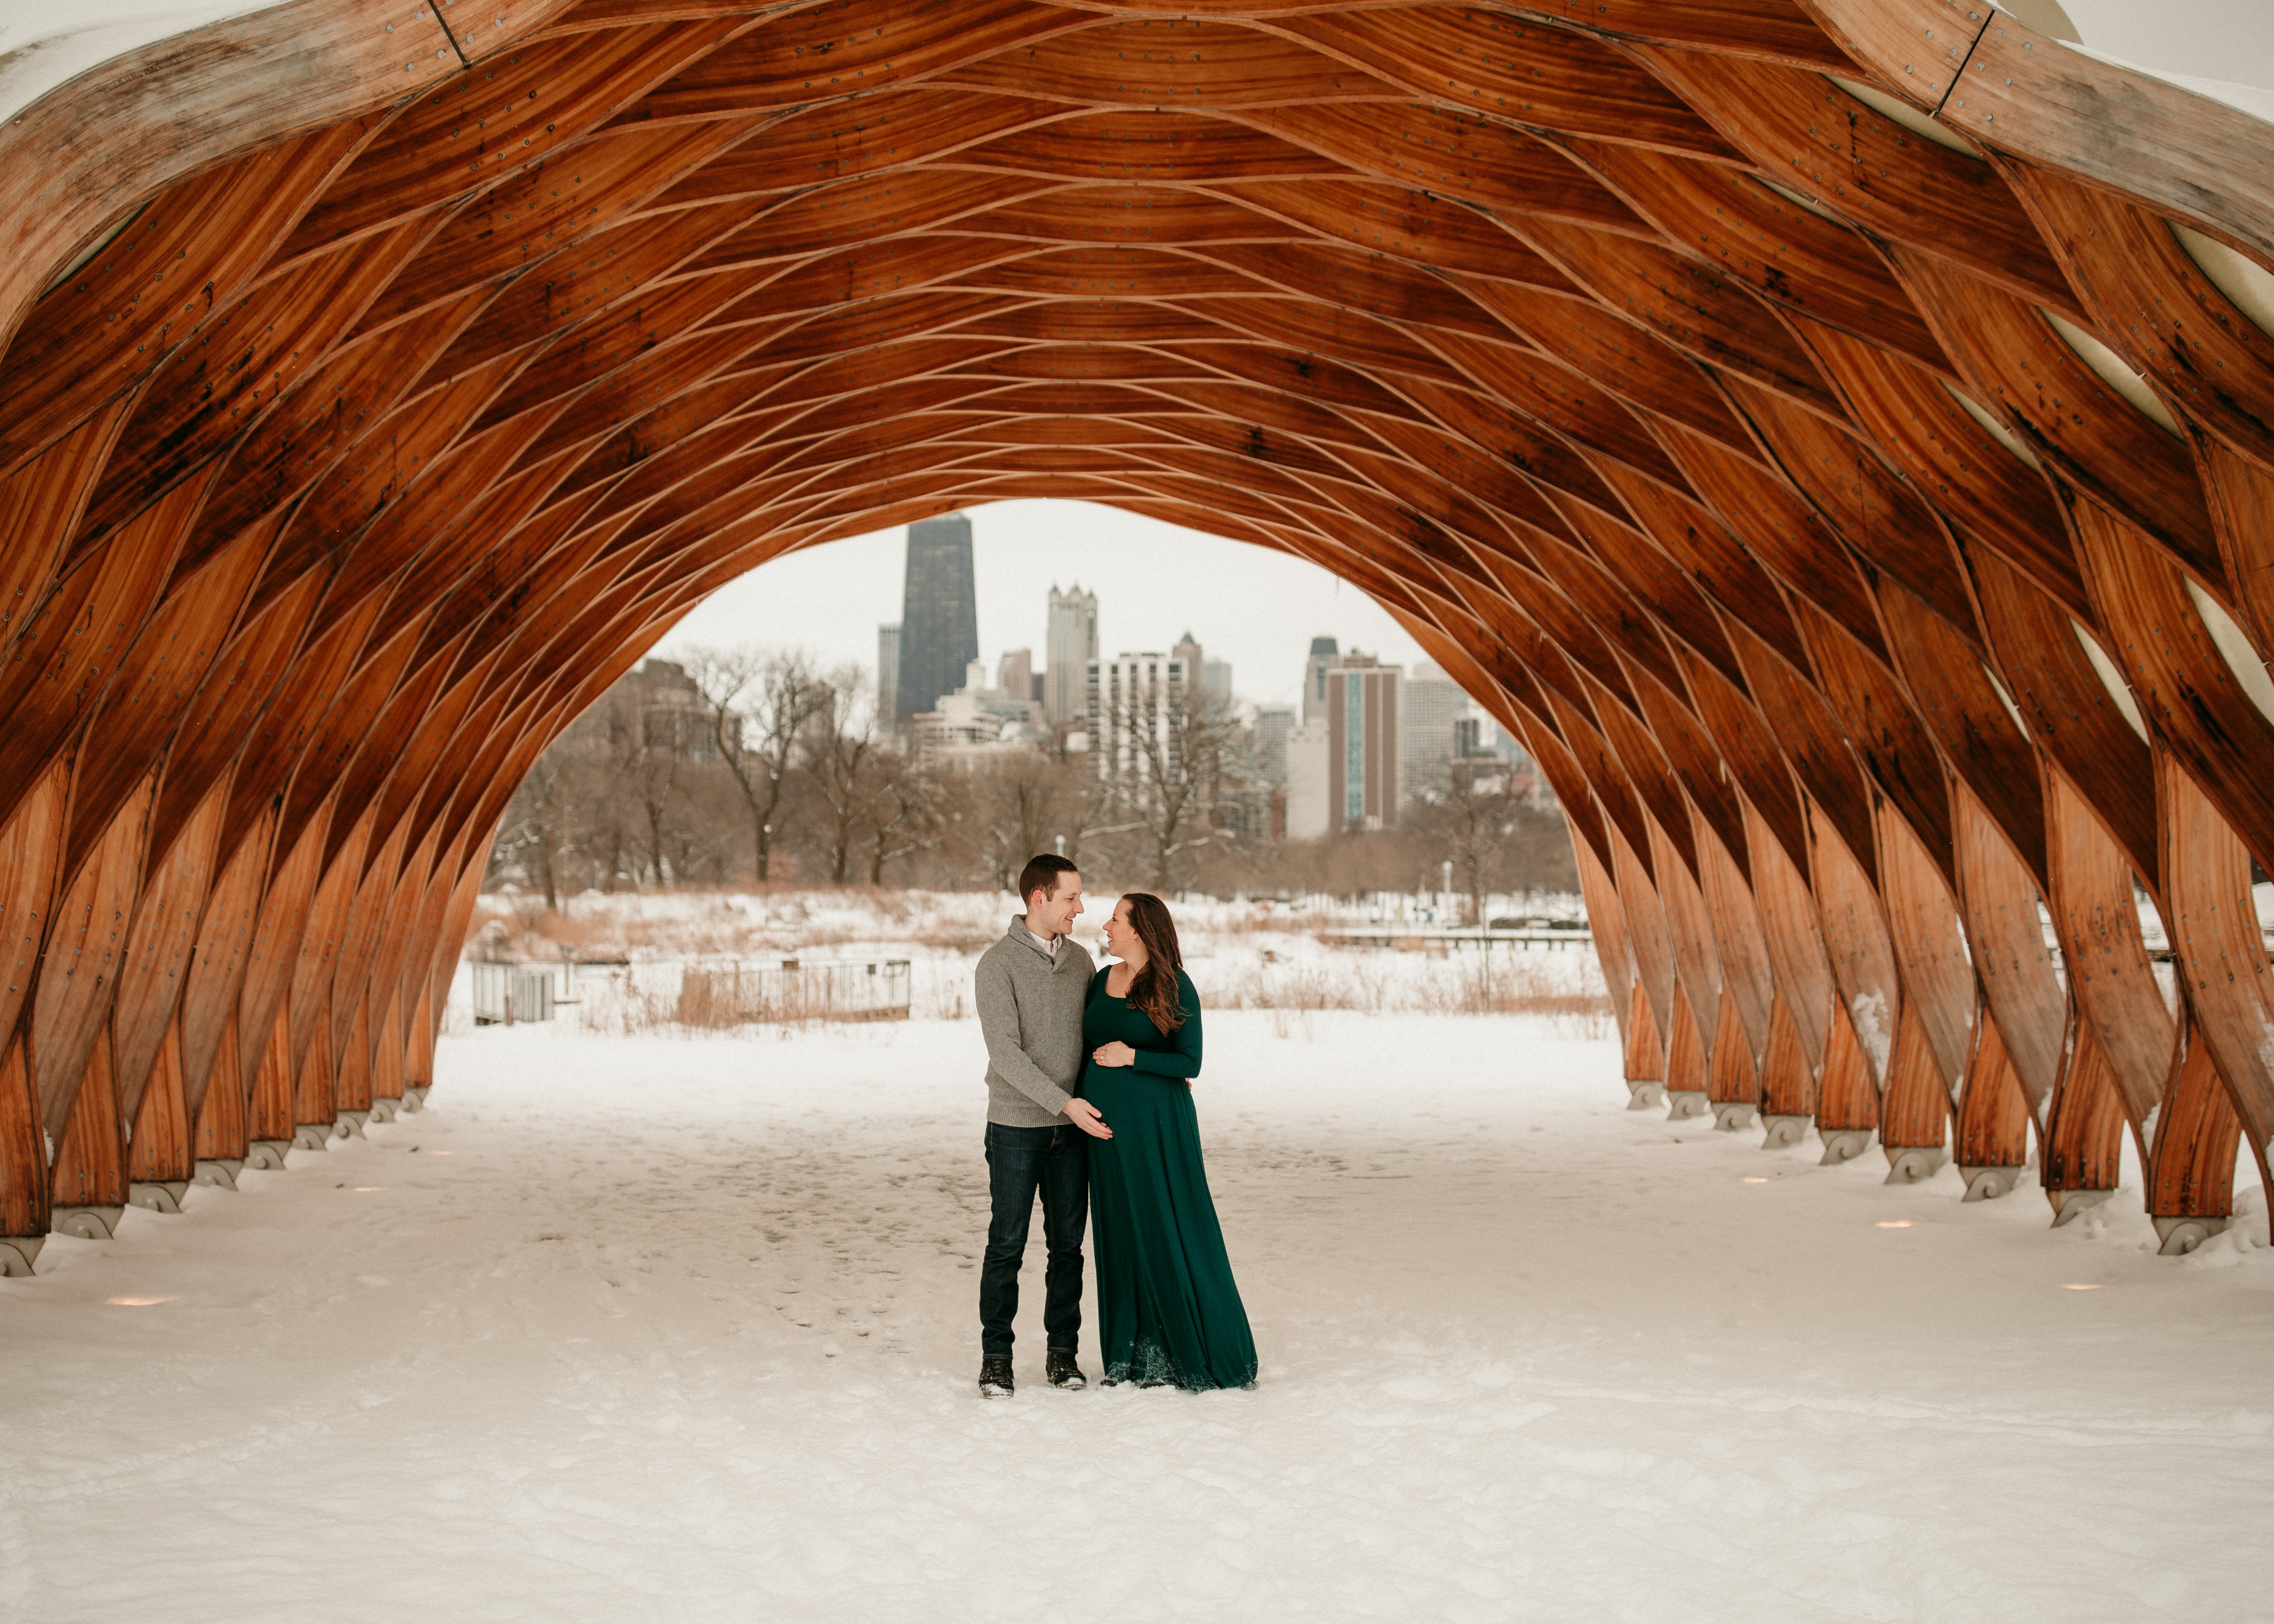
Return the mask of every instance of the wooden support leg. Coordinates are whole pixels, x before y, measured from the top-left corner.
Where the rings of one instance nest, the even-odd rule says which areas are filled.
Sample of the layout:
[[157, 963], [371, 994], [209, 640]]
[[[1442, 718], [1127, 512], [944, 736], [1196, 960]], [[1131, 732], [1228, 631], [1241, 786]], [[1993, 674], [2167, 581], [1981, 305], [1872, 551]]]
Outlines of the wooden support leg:
[[29, 1275], [49, 1230], [47, 1155], [31, 1089], [23, 1040], [19, 1036], [9, 1041], [0, 1056], [0, 1275]]
[[1666, 1054], [1644, 985], [1638, 979], [1633, 985], [1630, 996], [1630, 1011], [1624, 1058], [1624, 1075], [1630, 1091], [1630, 1109], [1648, 1109], [1665, 1103]]
[[2148, 1210], [2162, 1242], [2162, 1255], [2182, 1256], [2225, 1228], [2232, 1216], [2233, 1176], [2240, 1139], [2240, 1123], [2198, 1026], [2191, 1019], [2187, 1034], [2187, 1050], [2178, 1079], [2157, 1116], [2148, 1177]]
[[331, 1059], [328, 1042], [323, 1038], [319, 1022], [319, 1034], [293, 1071], [293, 1116], [296, 1127], [292, 1143], [297, 1148], [326, 1149], [329, 1144], [335, 1118]]
[[2108, 1199], [2117, 1187], [2120, 1176], [2122, 1139], [2127, 1123], [2123, 1100], [2090, 1022], [2079, 1022], [2068, 1061], [2050, 1102], [2043, 1141], [2043, 1182], [2058, 1228]]
[[[2181, 1075], [2157, 1118], [2150, 1207], [2167, 1255], [2183, 1253], [2224, 1227], [2232, 1215], [2232, 1176], [2237, 1139], [2246, 1129], [2263, 1187], [2274, 1182], [2267, 1154], [2274, 1136], [2274, 1004], [2265, 941], [2252, 898], [2252, 858], [2235, 828], [2169, 753], [2158, 753], [2158, 795], [2168, 910], [2187, 1019]], [[2187, 1096], [2198, 1073], [2216, 1078], [2220, 1097], [2216, 1105]], [[2262, 860], [2274, 862], [2274, 843], [2260, 844]]]
[[129, 1147], [130, 1204], [161, 1213], [178, 1213], [193, 1170], [192, 1150], [183, 1083], [179, 1022], [169, 1022], [138, 1108]]
[[394, 1121], [401, 1106], [403, 1089], [403, 1058], [399, 999], [391, 999], [373, 1036], [372, 1045], [371, 1120], [383, 1123]]
[[1769, 1041], [1761, 1079], [1761, 1110], [1767, 1130], [1762, 1148], [1785, 1148], [1800, 1143], [1817, 1109], [1817, 1082], [1809, 1067], [1800, 1034], [1781, 989], [1772, 1004]]
[[2017, 1071], [1992, 1011], [1986, 1005], [1977, 1011], [1975, 1047], [1967, 1071], [1956, 1113], [1956, 1157], [1969, 1202], [1999, 1198], [2015, 1187], [2027, 1166], [2030, 1116]]
[[1946, 1126], [1950, 1114], [1949, 1096], [1924, 1028], [1908, 999], [1900, 1015], [1880, 1124], [1881, 1144], [1890, 1164], [1888, 1184], [1913, 1184], [1929, 1177], [1948, 1162]]
[[1870, 1146], [1879, 1120], [1879, 1099], [1868, 1063], [1846, 1007], [1834, 997], [1817, 1116], [1819, 1133], [1825, 1146], [1821, 1165], [1837, 1164], [1854, 1158]]
[[[340, 1059], [333, 1082], [334, 1138], [363, 1138], [363, 1127], [370, 1114], [371, 1086], [369, 1026], [361, 998], [350, 1027], [349, 1039]], [[327, 1048], [327, 1041], [320, 1032], [317, 1047]]]
[[286, 1164], [285, 1156], [293, 1141], [293, 1100], [288, 1019], [283, 1011], [276, 1012], [262, 1050], [251, 1095], [246, 1167], [282, 1171]]
[[49, 1177], [54, 1200], [50, 1231], [91, 1239], [110, 1239], [129, 1198], [125, 1147], [110, 1064], [110, 1039], [106, 1024], [90, 1053]]
[[1717, 1132], [1735, 1132], [1752, 1127], [1758, 1120], [1760, 1094], [1758, 1075], [1729, 990], [1724, 986], [1709, 1066], [1708, 1089]]
[[422, 989], [405, 1038], [403, 1099], [405, 1110], [413, 1112], [422, 1109], [433, 1082], [434, 1041], [439, 1020], [434, 1012], [432, 990]]
[[1706, 1115], [1709, 1094], [1709, 1079], [1706, 1048], [1685, 990], [1678, 986], [1675, 994], [1675, 1012], [1667, 1066], [1668, 1119], [1682, 1119]]
[[246, 1103], [241, 1086], [237, 1018], [231, 1014], [224, 1027], [205, 1096], [197, 1115], [192, 1135], [193, 1183], [232, 1190], [247, 1153]]

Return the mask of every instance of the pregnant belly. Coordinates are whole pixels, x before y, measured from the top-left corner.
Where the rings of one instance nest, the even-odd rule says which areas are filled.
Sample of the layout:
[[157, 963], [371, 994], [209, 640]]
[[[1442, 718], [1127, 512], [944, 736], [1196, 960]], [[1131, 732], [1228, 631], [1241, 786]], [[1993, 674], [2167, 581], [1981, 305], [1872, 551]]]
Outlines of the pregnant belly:
[[1184, 1098], [1186, 1093], [1181, 1082], [1166, 1079], [1127, 1067], [1104, 1068], [1092, 1064], [1087, 1068], [1081, 1093], [1111, 1123], [1117, 1108], [1126, 1114], [1134, 1112], [1155, 1113], [1172, 1104], [1172, 1097]]

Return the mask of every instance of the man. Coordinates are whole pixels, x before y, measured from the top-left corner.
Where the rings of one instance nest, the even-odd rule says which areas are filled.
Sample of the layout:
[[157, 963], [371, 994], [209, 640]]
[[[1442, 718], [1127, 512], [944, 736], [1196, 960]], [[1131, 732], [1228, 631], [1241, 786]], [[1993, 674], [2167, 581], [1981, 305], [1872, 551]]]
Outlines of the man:
[[975, 1000], [988, 1054], [989, 1111], [985, 1141], [992, 1212], [980, 1281], [983, 1357], [979, 1382], [983, 1397], [1008, 1395], [1014, 1390], [1012, 1355], [1020, 1267], [1037, 1192], [1042, 1199], [1047, 1255], [1044, 1320], [1047, 1380], [1054, 1387], [1075, 1391], [1087, 1385], [1077, 1362], [1088, 1192], [1087, 1139], [1111, 1137], [1096, 1109], [1074, 1094], [1083, 1070], [1082, 1019], [1094, 966], [1089, 955], [1067, 934], [1082, 910], [1080, 873], [1066, 858], [1043, 853], [1027, 863], [1018, 882], [1026, 910], [978, 962]]

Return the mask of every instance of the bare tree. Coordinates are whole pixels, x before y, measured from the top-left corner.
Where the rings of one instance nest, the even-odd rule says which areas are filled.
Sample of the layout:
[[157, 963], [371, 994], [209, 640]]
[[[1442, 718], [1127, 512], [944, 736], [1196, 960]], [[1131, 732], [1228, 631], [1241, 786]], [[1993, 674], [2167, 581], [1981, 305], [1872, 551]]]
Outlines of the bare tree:
[[1091, 740], [1093, 769], [1108, 792], [1119, 829], [1139, 831], [1143, 843], [1142, 861], [1156, 890], [1171, 892], [1189, 853], [1218, 837], [1213, 814], [1217, 786], [1241, 729], [1235, 708], [1190, 682], [1171, 684], [1158, 680], [1133, 684], [1114, 695], [1107, 708], [1103, 737]]
[[804, 652], [745, 649], [692, 650], [685, 664], [710, 712], [719, 755], [732, 773], [749, 813], [757, 883], [768, 882], [776, 823], [801, 741], [817, 710], [827, 701], [828, 687], [814, 672]]
[[1014, 889], [1018, 872], [1031, 857], [1051, 849], [1058, 836], [1068, 837], [1068, 856], [1075, 855], [1088, 816], [1087, 786], [1072, 769], [1038, 751], [1023, 751], [975, 771], [969, 786], [975, 804], [974, 823], [981, 854], [998, 883], [1006, 890]]
[[564, 762], [548, 752], [535, 763], [509, 802], [507, 818], [493, 846], [492, 878], [508, 869], [516, 869], [542, 887], [547, 909], [558, 909], [557, 868], [566, 844], [565, 819], [570, 809], [563, 782]]
[[886, 866], [930, 848], [937, 840], [941, 821], [941, 797], [937, 782], [907, 754], [886, 750], [878, 756], [881, 786], [875, 810], [866, 823], [870, 850], [870, 884], [882, 885]]
[[1425, 814], [1427, 823], [1442, 838], [1460, 889], [1468, 895], [1467, 923], [1484, 925], [1485, 898], [1500, 870], [1502, 855], [1515, 829], [1518, 805], [1505, 792], [1503, 780], [1480, 780], [1465, 772], [1451, 775]]
[[847, 883], [855, 851], [866, 826], [884, 822], [892, 763], [879, 735], [874, 692], [857, 667], [847, 666], [833, 672], [809, 722], [804, 756], [806, 772], [822, 804], [826, 829], [826, 849], [832, 883]]
[[[668, 886], [674, 876], [670, 857], [673, 817], [678, 796], [681, 757], [674, 739], [660, 737], [648, 726], [644, 709], [629, 695], [611, 693], [606, 702], [620, 714], [611, 717], [609, 754], [610, 780], [614, 792], [628, 799], [639, 816], [638, 833], [644, 860], [641, 871], [655, 884]], [[617, 821], [617, 844], [620, 851], [623, 834], [620, 817]]]
[[1483, 772], [1458, 763], [1436, 778], [1422, 801], [1413, 806], [1407, 820], [1414, 832], [1434, 840], [1452, 862], [1458, 885], [1467, 897], [1469, 923], [1485, 925], [1485, 898], [1495, 891], [1577, 888], [1562, 818], [1530, 804], [1507, 771]]

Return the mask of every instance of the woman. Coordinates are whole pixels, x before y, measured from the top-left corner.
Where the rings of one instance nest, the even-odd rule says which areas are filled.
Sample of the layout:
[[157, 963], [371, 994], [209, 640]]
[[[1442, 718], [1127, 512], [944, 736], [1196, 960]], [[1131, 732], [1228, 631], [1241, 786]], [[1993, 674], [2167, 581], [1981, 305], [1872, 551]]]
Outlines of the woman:
[[1112, 1139], [1090, 1141], [1090, 1196], [1104, 1381], [1201, 1390], [1254, 1385], [1258, 1360], [1206, 1179], [1190, 1083], [1201, 1068], [1201, 1026], [1198, 995], [1183, 971], [1176, 932], [1166, 906], [1156, 896], [1133, 892], [1121, 898], [1105, 929], [1107, 949], [1118, 960], [1098, 972], [1091, 985], [1082, 1029], [1093, 1049], [1081, 1092], [1112, 1128]]

